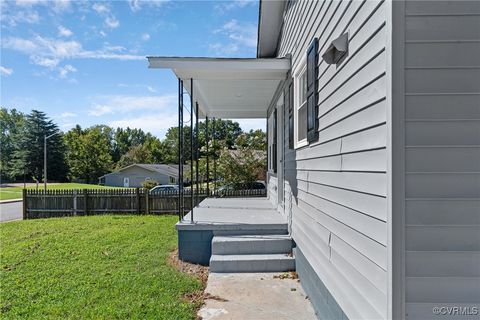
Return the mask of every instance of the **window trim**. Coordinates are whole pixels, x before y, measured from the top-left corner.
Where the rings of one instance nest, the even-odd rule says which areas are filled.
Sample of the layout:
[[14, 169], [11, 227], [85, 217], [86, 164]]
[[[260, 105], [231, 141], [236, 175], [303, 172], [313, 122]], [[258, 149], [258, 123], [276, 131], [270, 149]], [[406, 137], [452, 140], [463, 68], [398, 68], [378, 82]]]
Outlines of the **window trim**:
[[298, 141], [298, 132], [299, 110], [302, 106], [307, 107], [307, 98], [301, 106], [300, 104], [300, 90], [302, 89], [300, 85], [300, 77], [307, 73], [307, 60], [305, 56], [299, 63], [296, 67], [293, 74], [294, 90], [294, 97], [293, 101], [294, 107], [294, 150], [305, 146], [309, 144], [307, 137], [307, 132], [305, 132], [305, 139]]

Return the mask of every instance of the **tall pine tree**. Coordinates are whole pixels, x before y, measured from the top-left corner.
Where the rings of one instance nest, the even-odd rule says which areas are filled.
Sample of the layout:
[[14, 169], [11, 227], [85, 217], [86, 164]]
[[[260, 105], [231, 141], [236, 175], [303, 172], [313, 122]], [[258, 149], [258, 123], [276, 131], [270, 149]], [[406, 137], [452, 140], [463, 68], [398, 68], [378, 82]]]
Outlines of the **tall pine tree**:
[[15, 175], [20, 176], [26, 175], [28, 177], [38, 181], [43, 181], [44, 177], [44, 142], [45, 136], [49, 136], [55, 134], [47, 140], [47, 171], [49, 181], [63, 181], [66, 176], [67, 168], [64, 156], [65, 149], [62, 137], [57, 125], [50, 119], [48, 119], [45, 113], [37, 110], [32, 110], [32, 112], [26, 116], [25, 123], [15, 140], [12, 164], [12, 171]]

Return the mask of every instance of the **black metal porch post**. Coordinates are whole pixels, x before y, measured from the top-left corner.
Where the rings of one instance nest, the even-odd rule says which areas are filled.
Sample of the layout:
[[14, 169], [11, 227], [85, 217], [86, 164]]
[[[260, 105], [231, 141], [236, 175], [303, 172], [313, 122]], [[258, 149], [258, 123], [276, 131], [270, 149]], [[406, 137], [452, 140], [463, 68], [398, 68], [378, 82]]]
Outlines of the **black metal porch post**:
[[215, 198], [217, 196], [216, 189], [217, 172], [216, 171], [216, 149], [215, 145], [216, 127], [216, 119], [214, 116], [213, 121], [212, 131], [212, 135], [213, 159], [214, 162], [213, 165], [213, 169], [214, 181], [213, 179], [214, 194]]
[[178, 97], [178, 141], [178, 161], [179, 165], [178, 170], [178, 182], [179, 186], [178, 201], [178, 212], [180, 222], [183, 218], [183, 159], [183, 81], [179, 78]]
[[190, 81], [191, 88], [190, 101], [190, 127], [191, 125], [190, 134], [190, 149], [191, 147], [190, 154], [190, 166], [191, 170], [190, 175], [190, 188], [191, 216], [191, 222], [193, 223], [194, 220], [193, 215], [194, 202], [193, 181], [193, 150], [194, 146], [193, 141], [193, 112], [194, 114], [193, 105], [193, 78], [191, 78]]
[[207, 180], [206, 189], [207, 197], [211, 196], [210, 195], [209, 182], [209, 138], [209, 119], [207, 115], [206, 117], [205, 129], [205, 133], [206, 153], [206, 182]]
[[195, 205], [198, 206], [199, 196], [199, 158], [200, 154], [199, 147], [199, 106], [197, 101], [196, 103], [196, 110], [195, 112], [196, 116], [195, 135], [195, 139], [196, 159], [196, 198]]

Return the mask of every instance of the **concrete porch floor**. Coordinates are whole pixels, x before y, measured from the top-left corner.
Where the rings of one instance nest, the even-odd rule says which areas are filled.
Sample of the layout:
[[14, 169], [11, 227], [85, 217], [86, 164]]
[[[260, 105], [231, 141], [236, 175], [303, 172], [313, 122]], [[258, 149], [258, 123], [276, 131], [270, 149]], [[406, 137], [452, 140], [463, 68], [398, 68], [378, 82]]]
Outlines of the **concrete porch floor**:
[[274, 205], [266, 198], [207, 198], [200, 203], [199, 206], [194, 208], [193, 213], [193, 225], [191, 222], [191, 212], [186, 215], [181, 222], [177, 223], [177, 230], [224, 230], [241, 229], [245, 227], [250, 228], [277, 229], [285, 226], [287, 222], [284, 216], [279, 213]]
[[269, 320], [273, 319], [282, 320], [292, 319], [299, 320], [310, 320], [317, 319], [310, 301], [303, 290], [298, 280], [290, 279], [280, 279], [274, 277], [281, 274], [269, 273], [210, 273], [208, 280], [207, 287], [205, 292], [214, 297], [205, 299], [205, 304], [199, 312], [199, 316], [206, 320], [254, 320]]

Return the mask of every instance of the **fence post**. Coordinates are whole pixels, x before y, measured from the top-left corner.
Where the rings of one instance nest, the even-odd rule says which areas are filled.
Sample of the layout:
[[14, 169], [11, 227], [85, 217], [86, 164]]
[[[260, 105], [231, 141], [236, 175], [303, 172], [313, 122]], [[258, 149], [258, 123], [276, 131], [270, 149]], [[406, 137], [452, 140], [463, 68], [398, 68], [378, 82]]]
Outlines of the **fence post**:
[[26, 220], [27, 218], [27, 191], [28, 190], [24, 189], [22, 191], [23, 204], [22, 202], [23, 208], [23, 219]]
[[77, 214], [77, 190], [75, 190], [77, 189], [73, 190], [73, 215], [76, 216]]
[[150, 214], [150, 207], [149, 194], [149, 190], [147, 189], [145, 189], [145, 212], [147, 215]]
[[139, 188], [136, 188], [135, 190], [136, 200], [136, 204], [135, 202], [136, 208], [136, 213], [139, 214], [140, 212], [140, 201]]
[[83, 189], [84, 206], [84, 215], [88, 215], [88, 196], [87, 189]]

